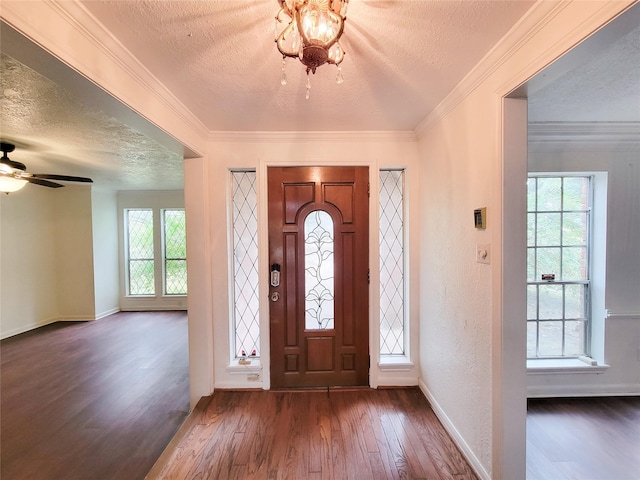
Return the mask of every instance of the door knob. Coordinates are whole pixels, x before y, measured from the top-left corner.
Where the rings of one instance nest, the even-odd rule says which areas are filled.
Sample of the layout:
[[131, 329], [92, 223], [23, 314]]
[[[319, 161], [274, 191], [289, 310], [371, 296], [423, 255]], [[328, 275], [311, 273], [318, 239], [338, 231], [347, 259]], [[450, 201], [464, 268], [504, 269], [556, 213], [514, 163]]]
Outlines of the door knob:
[[270, 297], [271, 299], [271, 301], [275, 302], [279, 300], [279, 296], [280, 296], [278, 292], [273, 292]]

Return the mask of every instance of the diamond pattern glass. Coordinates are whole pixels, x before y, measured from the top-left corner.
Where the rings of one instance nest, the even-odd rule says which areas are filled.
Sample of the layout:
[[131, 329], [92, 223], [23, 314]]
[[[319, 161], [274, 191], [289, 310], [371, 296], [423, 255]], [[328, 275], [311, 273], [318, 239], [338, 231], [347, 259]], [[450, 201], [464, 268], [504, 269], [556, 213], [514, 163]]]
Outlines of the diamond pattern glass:
[[404, 225], [403, 210], [404, 170], [380, 170], [380, 192], [379, 196], [380, 208], [379, 218], [380, 232], [380, 352], [383, 355], [404, 355]]
[[185, 212], [183, 209], [172, 209], [163, 211], [164, 241], [164, 287], [166, 295], [187, 295], [186, 239]]
[[233, 171], [232, 176], [232, 213], [233, 235], [233, 265], [234, 309], [233, 313], [235, 337], [235, 344], [234, 348], [236, 359], [244, 354], [259, 356], [260, 337], [259, 322], [258, 274], [257, 209], [256, 171]]
[[131, 209], [126, 211], [127, 231], [128, 272], [129, 280], [128, 285], [129, 295], [151, 295], [155, 294], [154, 278], [154, 256], [153, 233], [153, 213], [151, 209]]
[[309, 330], [325, 330], [334, 328], [334, 234], [333, 221], [330, 215], [325, 211], [317, 210], [312, 212], [305, 218], [304, 225], [305, 253], [305, 328]]

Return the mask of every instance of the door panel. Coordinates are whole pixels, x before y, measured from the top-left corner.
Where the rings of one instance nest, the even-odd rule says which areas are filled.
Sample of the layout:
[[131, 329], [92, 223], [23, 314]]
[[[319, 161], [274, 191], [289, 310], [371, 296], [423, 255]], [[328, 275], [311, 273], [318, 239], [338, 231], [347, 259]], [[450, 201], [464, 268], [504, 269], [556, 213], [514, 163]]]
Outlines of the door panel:
[[[270, 167], [268, 171], [268, 199], [270, 264], [280, 264], [280, 286], [270, 287], [271, 383], [274, 388], [290, 387], [368, 385], [369, 358], [368, 345], [368, 167]], [[307, 224], [309, 232], [305, 232], [305, 220], [311, 215]], [[332, 231], [333, 241], [328, 240]]]

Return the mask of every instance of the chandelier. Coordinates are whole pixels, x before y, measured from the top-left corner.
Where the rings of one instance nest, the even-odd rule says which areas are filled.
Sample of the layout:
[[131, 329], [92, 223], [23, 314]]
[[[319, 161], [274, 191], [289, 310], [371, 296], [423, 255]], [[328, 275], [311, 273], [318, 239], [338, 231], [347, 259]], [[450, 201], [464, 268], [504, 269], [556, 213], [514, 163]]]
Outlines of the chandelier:
[[275, 33], [277, 48], [283, 56], [281, 84], [286, 86], [287, 80], [285, 70], [285, 63], [286, 57], [298, 58], [302, 64], [306, 66], [307, 79], [306, 88], [306, 98], [309, 98], [311, 85], [309, 76], [309, 72], [315, 74], [317, 68], [326, 63], [337, 65], [338, 69], [336, 80], [339, 85], [344, 82], [339, 64], [343, 61], [345, 53], [339, 42], [344, 29], [344, 23], [349, 0], [277, 0], [281, 7], [276, 17], [276, 29]]

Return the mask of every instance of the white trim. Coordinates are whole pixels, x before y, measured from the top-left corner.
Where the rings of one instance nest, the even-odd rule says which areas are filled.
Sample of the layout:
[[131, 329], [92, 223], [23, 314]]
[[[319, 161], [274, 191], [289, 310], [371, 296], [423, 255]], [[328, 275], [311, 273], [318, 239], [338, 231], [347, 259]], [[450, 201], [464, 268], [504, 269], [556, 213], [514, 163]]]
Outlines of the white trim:
[[618, 148], [640, 147], [640, 122], [533, 122], [528, 125], [529, 130], [528, 137], [529, 144], [534, 148], [548, 147], [555, 144], [561, 145], [566, 149], [568, 144], [570, 148], [583, 147], [591, 147], [599, 145]]
[[570, 383], [561, 385], [546, 385], [542, 386], [528, 387], [527, 394], [527, 398], [544, 398], [567, 397], [595, 397], [618, 396], [636, 396], [640, 395], [640, 384], [605, 384], [595, 385], [573, 384]]
[[304, 143], [317, 141], [322, 142], [365, 142], [369, 141], [402, 142], [417, 142], [415, 131], [302, 131], [298, 132], [294, 131], [260, 131], [254, 132], [246, 131], [209, 131], [209, 142], [231, 142], [254, 143]]
[[[434, 124], [440, 119], [444, 117], [476, 89], [479, 85], [508, 60], [533, 37], [567, 6], [571, 2], [551, 2], [537, 1], [505, 35], [476, 65], [433, 111], [416, 126], [415, 131], [418, 139]], [[541, 52], [541, 56], [546, 57], [546, 52]], [[509, 85], [515, 85], [510, 80]], [[517, 77], [522, 78], [521, 72]]]
[[606, 320], [640, 320], [640, 312], [617, 312], [609, 310], [606, 310]]
[[[2, 6], [1, 19], [67, 65], [87, 78], [138, 114], [190, 149], [187, 156], [200, 156], [196, 145], [207, 132], [206, 126], [155, 77], [128, 49], [91, 14], [81, 2], [75, 1], [20, 2], [4, 2]], [[155, 109], [154, 118], [172, 119], [161, 126], [148, 116], [150, 103]], [[154, 102], [145, 101], [139, 92], [144, 92], [153, 97]], [[87, 50], [92, 50], [92, 62], [87, 61]], [[181, 131], [180, 138], [170, 132]]]
[[106, 317], [119, 312], [121, 311], [119, 307], [116, 307], [105, 311], [98, 314], [96, 314], [95, 319], [98, 320]]
[[448, 417], [435, 398], [431, 393], [423, 381], [419, 379], [419, 388], [427, 399], [432, 409], [443, 426], [471, 467], [481, 480], [491, 480], [491, 477], [464, 439], [453, 423]]
[[28, 325], [23, 325], [17, 328], [4, 332], [0, 338], [4, 339], [18, 335], [59, 321], [59, 317], [50, 317], [50, 318]]

